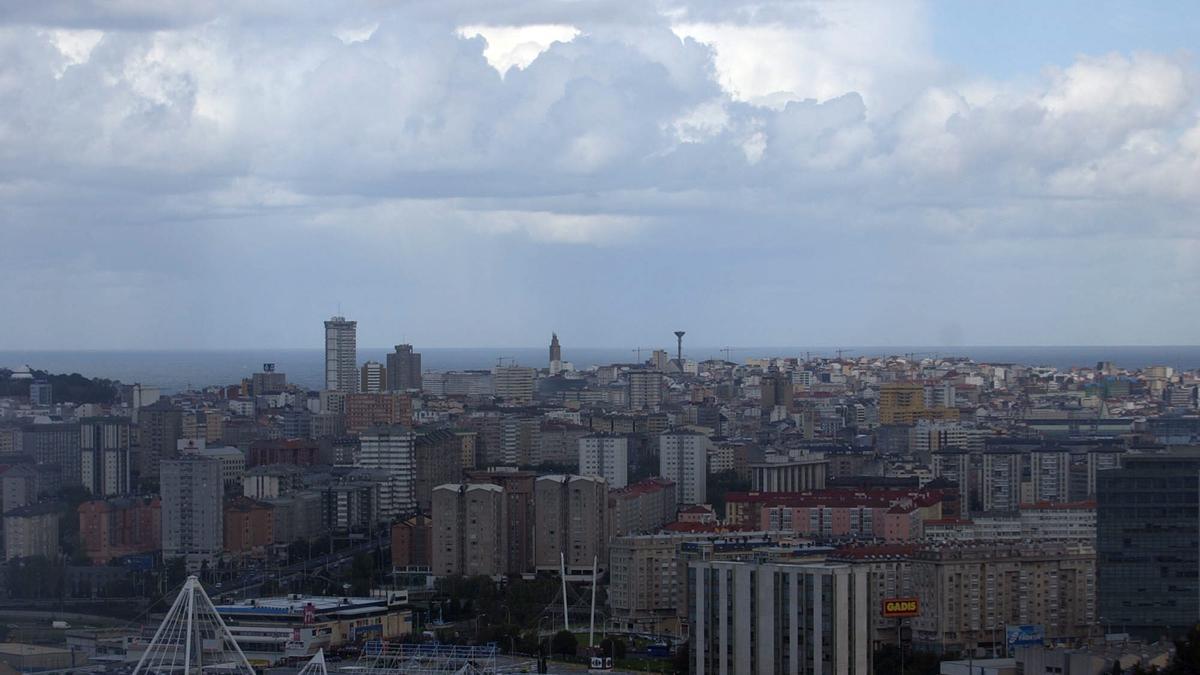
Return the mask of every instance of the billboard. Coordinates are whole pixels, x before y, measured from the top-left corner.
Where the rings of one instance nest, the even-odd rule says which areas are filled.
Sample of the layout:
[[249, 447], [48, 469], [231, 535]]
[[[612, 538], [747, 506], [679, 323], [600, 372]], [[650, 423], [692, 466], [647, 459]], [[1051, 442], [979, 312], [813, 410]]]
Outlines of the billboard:
[[920, 605], [918, 597], [897, 597], [895, 598], [887, 598], [882, 601], [881, 615], [886, 618], [901, 618], [919, 616]]
[[1016, 647], [1037, 646], [1044, 644], [1045, 639], [1045, 631], [1043, 625], [1030, 624], [1032, 625], [1006, 625], [1006, 645], [1010, 655]]

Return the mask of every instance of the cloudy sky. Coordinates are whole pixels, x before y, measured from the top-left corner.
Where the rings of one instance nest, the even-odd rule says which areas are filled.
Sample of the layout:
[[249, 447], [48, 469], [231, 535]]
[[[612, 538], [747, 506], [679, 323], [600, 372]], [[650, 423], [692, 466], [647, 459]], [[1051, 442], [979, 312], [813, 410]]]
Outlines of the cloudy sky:
[[1195, 50], [1200, 4], [1193, 2], [822, 2], [441, 0], [437, 2], [249, 2], [238, 12], [215, 0], [45, 0], [0, 4], [0, 349], [319, 347], [321, 320], [339, 310], [360, 322], [360, 344], [383, 346], [403, 339], [424, 346], [541, 345], [552, 329], [574, 346], [659, 345], [679, 326], [705, 345], [1196, 344], [1200, 339], [1200, 71]]

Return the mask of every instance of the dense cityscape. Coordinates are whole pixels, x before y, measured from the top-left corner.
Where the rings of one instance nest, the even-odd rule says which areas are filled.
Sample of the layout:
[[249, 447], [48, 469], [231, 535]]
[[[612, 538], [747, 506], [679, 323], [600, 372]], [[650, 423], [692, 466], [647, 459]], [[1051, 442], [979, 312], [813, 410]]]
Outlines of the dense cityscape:
[[[144, 384], [45, 372], [29, 363], [0, 370], [0, 485], [3, 503], [3, 611], [21, 608], [40, 618], [9, 625], [0, 657], [57, 669], [121, 669], [161, 655], [169, 628], [206, 607], [215, 636], [226, 635], [253, 668], [300, 667], [320, 652], [322, 663], [391, 657], [401, 672], [424, 672], [411, 660], [424, 653], [430, 671], [472, 661], [485, 671], [555, 672], [558, 667], [704, 673], [840, 673], [1032, 672], [1069, 663], [1069, 673], [1168, 668], [1200, 612], [1200, 373], [1162, 365], [1130, 370], [1108, 361], [1068, 369], [925, 354], [691, 360], [683, 330], [631, 362], [575, 367], [567, 344], [552, 334], [543, 364], [518, 364], [502, 357], [491, 370], [424, 371], [419, 348], [401, 343], [382, 362], [358, 360], [357, 322], [337, 315], [324, 323], [325, 385], [319, 392], [298, 387], [270, 362], [240, 380], [168, 393]], [[170, 604], [186, 593], [198, 609]]]

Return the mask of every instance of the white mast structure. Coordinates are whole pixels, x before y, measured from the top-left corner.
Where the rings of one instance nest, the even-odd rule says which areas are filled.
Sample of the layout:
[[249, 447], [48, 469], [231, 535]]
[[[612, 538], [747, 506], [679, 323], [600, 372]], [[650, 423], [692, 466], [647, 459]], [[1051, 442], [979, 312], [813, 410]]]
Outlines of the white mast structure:
[[196, 577], [190, 575], [133, 670], [132, 675], [172, 674], [177, 675], [201, 675], [207, 671], [241, 675], [256, 675], [254, 670]]

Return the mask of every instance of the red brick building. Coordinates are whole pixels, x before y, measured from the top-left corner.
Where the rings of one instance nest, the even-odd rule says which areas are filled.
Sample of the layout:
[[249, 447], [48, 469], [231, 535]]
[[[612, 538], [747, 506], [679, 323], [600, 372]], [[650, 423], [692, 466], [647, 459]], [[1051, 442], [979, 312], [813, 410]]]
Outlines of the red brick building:
[[161, 548], [161, 504], [158, 497], [86, 501], [78, 507], [80, 540], [84, 550], [92, 565], [105, 565], [112, 559], [134, 554], [155, 552]]
[[236, 556], [265, 557], [274, 539], [274, 515], [272, 506], [246, 497], [236, 497], [226, 502], [223, 509], [224, 527], [224, 549], [226, 553]]
[[431, 565], [432, 553], [432, 521], [427, 515], [417, 515], [402, 522], [396, 523], [391, 528], [391, 549], [392, 563], [394, 567], [418, 566], [427, 567]]

